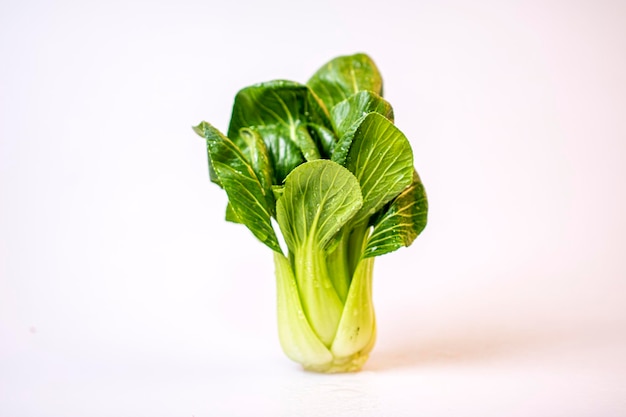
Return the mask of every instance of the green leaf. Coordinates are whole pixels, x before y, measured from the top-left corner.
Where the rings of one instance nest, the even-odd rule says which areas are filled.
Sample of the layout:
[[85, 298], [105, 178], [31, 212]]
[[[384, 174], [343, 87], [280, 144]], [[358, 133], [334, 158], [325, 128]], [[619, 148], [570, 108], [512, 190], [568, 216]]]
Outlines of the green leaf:
[[257, 84], [244, 88], [237, 93], [233, 107], [232, 115], [228, 132], [229, 137], [235, 136], [242, 127], [279, 124], [290, 130], [300, 123], [301, 115], [305, 113], [307, 90], [306, 86], [290, 81], [279, 80]]
[[342, 56], [332, 60], [318, 70], [308, 82], [307, 84], [324, 104], [329, 111], [338, 103], [348, 98], [357, 92], [365, 90], [370, 91], [382, 96], [383, 85], [382, 78], [378, 69], [372, 59], [368, 56], [364, 54], [357, 54], [349, 56]]
[[379, 95], [370, 91], [361, 91], [338, 103], [331, 111], [331, 121], [337, 133], [340, 138], [346, 134], [352, 127], [356, 123], [363, 118], [369, 113], [376, 112], [384, 116], [392, 122], [394, 121], [394, 115], [392, 105]]
[[427, 222], [428, 203], [425, 191], [418, 174], [414, 172], [413, 183], [392, 201], [388, 208], [375, 224], [373, 231], [368, 240], [364, 253], [364, 258], [379, 256], [394, 251], [403, 246], [408, 247], [423, 230]]
[[331, 159], [336, 162], [343, 164], [352, 143], [355, 131], [367, 115], [372, 112], [378, 113], [384, 116], [392, 122], [394, 119], [393, 110], [391, 104], [375, 93], [368, 91], [362, 91], [335, 105], [331, 112], [331, 120], [338, 135], [339, 140], [333, 151]]
[[[203, 121], [197, 126], [192, 127], [195, 133], [202, 137], [202, 138], [206, 139], [208, 132], [214, 129], [209, 123]], [[209, 153], [207, 147], [208, 169], [210, 181], [216, 184], [221, 187], [222, 186], [216, 173], [212, 165]]]
[[356, 178], [349, 171], [338, 164], [328, 160], [318, 160], [305, 163], [295, 169], [287, 176], [282, 196], [277, 203], [277, 219], [289, 248], [294, 251], [302, 247], [309, 241], [315, 242], [318, 247], [323, 248], [333, 236], [360, 208], [362, 204], [361, 190]]
[[237, 219], [249, 228], [255, 236], [273, 250], [282, 253], [281, 249], [271, 223], [271, 217], [273, 209], [268, 202], [273, 200], [271, 189], [265, 189], [254, 170], [238, 147], [229, 139], [222, 134], [218, 130], [207, 124], [205, 131], [208, 149], [212, 166], [229, 198], [229, 203]]
[[242, 222], [237, 215], [234, 210], [231, 204], [229, 203], [228, 203], [226, 208], [225, 219], [227, 221], [238, 224], [242, 224]]
[[337, 142], [337, 138], [331, 129], [329, 129], [321, 125], [315, 124], [309, 124], [308, 126], [311, 136], [315, 141], [319, 150], [321, 157], [325, 159], [330, 159], [335, 146]]
[[357, 178], [360, 184], [363, 197], [363, 206], [353, 220], [353, 224], [364, 222], [412, 183], [413, 173], [413, 157], [411, 147], [409, 142], [402, 132], [383, 116], [377, 113], [371, 113], [366, 116], [357, 129], [346, 160], [346, 166]]
[[272, 185], [272, 190], [274, 197], [275, 200], [277, 200], [282, 197], [284, 189], [284, 185], [274, 185], [273, 187]]
[[321, 158], [320, 153], [317, 146], [315, 142], [311, 136], [306, 126], [301, 124], [297, 126], [293, 140], [297, 144], [306, 160], [307, 161], [312, 161]]
[[240, 90], [236, 95], [230, 124], [228, 132], [228, 137], [233, 137], [242, 127], [279, 124], [291, 131], [299, 125], [308, 122], [329, 126], [328, 116], [324, 112], [317, 100], [311, 96], [309, 88], [305, 85], [291, 81], [281, 80], [276, 80], [253, 85]]
[[298, 147], [290, 138], [290, 133], [282, 125], [268, 125], [266, 126], [258, 126], [251, 128], [259, 133], [267, 147], [270, 163], [273, 169], [273, 184], [282, 184], [285, 178], [292, 170], [306, 161], [301, 151]]
[[[231, 120], [228, 132], [229, 138], [236, 138], [241, 128], [251, 128], [258, 130], [270, 151], [275, 173], [275, 183], [280, 183], [293, 168], [304, 161], [311, 161], [321, 157], [317, 144], [307, 128], [311, 125], [317, 125], [328, 128], [332, 127], [328, 115], [317, 99], [311, 92], [307, 86], [289, 81], [277, 80], [258, 84], [240, 90], [236, 96]], [[247, 145], [236, 143], [243, 148]]]
[[[239, 132], [240, 138], [247, 145], [243, 148], [243, 152], [259, 180], [261, 187], [264, 191], [266, 196], [268, 206], [274, 208], [275, 204], [273, 194], [266, 191], [271, 189], [273, 182], [273, 168], [270, 160], [268, 151], [264, 141], [259, 133], [249, 128], [242, 128]], [[271, 214], [274, 215], [274, 210], [272, 209]]]

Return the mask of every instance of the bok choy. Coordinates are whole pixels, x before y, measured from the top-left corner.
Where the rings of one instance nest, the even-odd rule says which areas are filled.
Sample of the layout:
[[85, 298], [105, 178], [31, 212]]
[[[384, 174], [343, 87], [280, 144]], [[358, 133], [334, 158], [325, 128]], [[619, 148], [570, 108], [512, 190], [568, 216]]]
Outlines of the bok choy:
[[[372, 297], [373, 258], [411, 244], [426, 226], [428, 205], [423, 185], [413, 165], [413, 154], [409, 141], [395, 125], [392, 106], [383, 97], [382, 78], [374, 62], [365, 53], [335, 58], [319, 69], [306, 84], [280, 80], [261, 83], [240, 90], [235, 97], [231, 120], [226, 136], [208, 123], [203, 121], [193, 129], [206, 140], [210, 179], [224, 190], [228, 197], [226, 220], [244, 225], [262, 242], [273, 251], [277, 283], [278, 326], [281, 345], [287, 356], [309, 370], [321, 372], [358, 371], [366, 360], [375, 342], [376, 326]], [[273, 224], [278, 225], [287, 248], [282, 249]]]

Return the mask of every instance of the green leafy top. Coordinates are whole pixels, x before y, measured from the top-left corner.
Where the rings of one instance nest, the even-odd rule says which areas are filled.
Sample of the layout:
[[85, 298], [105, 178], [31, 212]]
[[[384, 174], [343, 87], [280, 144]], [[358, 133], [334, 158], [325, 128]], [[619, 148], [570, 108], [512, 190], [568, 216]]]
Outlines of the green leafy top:
[[273, 250], [282, 253], [272, 222], [272, 217], [279, 224], [290, 254], [307, 244], [326, 252], [330, 263], [341, 242], [351, 242], [351, 257], [356, 260], [347, 266], [348, 274], [352, 273], [359, 259], [381, 255], [410, 244], [425, 227], [428, 207], [424, 188], [413, 167], [413, 155], [409, 141], [393, 123], [393, 108], [382, 96], [383, 90], [380, 72], [370, 57], [364, 54], [337, 57], [320, 68], [306, 84], [280, 80], [261, 83], [243, 89], [236, 95], [227, 137], [205, 121], [193, 129], [207, 140], [210, 179], [221, 186], [228, 195], [227, 219], [245, 225], [260, 240]]

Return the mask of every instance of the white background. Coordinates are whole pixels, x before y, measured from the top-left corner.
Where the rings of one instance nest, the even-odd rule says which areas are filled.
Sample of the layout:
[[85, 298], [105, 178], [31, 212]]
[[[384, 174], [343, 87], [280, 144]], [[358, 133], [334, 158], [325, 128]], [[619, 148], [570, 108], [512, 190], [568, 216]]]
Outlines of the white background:
[[[0, 417], [63, 416], [602, 416], [626, 416], [626, 193], [626, 6], [620, 1], [522, 2], [296, 1], [32, 1], [4, 0], [0, 5]], [[412, 140], [417, 168], [427, 188], [430, 204], [429, 226], [412, 247], [378, 259], [375, 274], [375, 298], [379, 328], [379, 341], [363, 373], [331, 376], [305, 373], [283, 356], [277, 340], [272, 255], [245, 228], [222, 221], [226, 196], [208, 181], [205, 146], [190, 128], [204, 119], [225, 131], [235, 93], [246, 85], [279, 77], [303, 82], [329, 58], [361, 51], [371, 54], [384, 76], [386, 98], [394, 105], [397, 125]]]

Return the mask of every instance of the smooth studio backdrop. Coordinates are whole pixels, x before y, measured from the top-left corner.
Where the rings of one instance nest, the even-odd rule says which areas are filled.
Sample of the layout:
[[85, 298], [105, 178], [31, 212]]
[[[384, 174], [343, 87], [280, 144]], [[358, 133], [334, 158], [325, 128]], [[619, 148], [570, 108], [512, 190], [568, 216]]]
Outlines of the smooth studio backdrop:
[[[626, 193], [626, 6], [620, 1], [442, 1], [151, 1], [7, 1], [0, 3], [0, 417], [173, 416], [626, 416]], [[277, 336], [272, 255], [244, 227], [224, 222], [225, 194], [208, 181], [205, 145], [190, 129], [203, 119], [226, 131], [235, 92], [249, 84], [279, 78], [305, 82], [319, 66], [337, 55], [370, 53], [384, 76], [386, 97], [394, 106], [397, 126], [409, 137], [430, 201], [429, 225], [412, 247], [377, 259], [374, 285], [379, 341], [363, 373], [329, 376], [304, 373], [281, 354]]]

